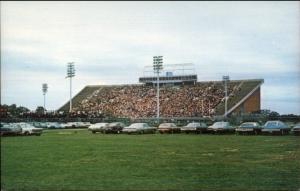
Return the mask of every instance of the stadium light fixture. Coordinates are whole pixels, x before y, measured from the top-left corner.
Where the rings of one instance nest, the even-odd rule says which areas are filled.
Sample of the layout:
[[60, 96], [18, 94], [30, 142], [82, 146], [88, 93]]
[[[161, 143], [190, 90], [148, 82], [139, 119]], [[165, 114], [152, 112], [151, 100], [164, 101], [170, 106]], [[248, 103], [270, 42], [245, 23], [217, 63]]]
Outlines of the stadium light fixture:
[[153, 65], [154, 73], [158, 74], [157, 75], [157, 119], [159, 124], [160, 110], [159, 112], [160, 107], [159, 102], [159, 73], [162, 71], [163, 67], [163, 56], [153, 56]]
[[72, 77], [76, 76], [75, 75], [75, 67], [74, 62], [69, 62], [67, 65], [67, 77], [65, 78], [70, 78], [70, 105], [69, 112], [73, 111], [72, 110]]
[[228, 111], [227, 105], [228, 97], [227, 94], [228, 94], [227, 90], [228, 92], [227, 88], [227, 84], [230, 79], [230, 77], [228, 76], [223, 76], [223, 82], [225, 86], [225, 110], [224, 117], [227, 118], [227, 109]]
[[48, 91], [48, 87], [47, 83], [43, 83], [45, 84], [42, 84], [42, 89], [44, 97], [44, 113], [46, 110], [46, 99], [45, 99], [47, 91]]

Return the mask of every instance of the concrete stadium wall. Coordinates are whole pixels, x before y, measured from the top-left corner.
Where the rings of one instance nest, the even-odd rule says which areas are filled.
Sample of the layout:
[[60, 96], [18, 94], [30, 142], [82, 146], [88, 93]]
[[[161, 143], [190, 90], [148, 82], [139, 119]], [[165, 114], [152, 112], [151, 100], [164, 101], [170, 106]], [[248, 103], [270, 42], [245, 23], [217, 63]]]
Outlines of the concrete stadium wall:
[[260, 110], [261, 108], [261, 97], [260, 88], [259, 88], [248, 98], [238, 107], [232, 112], [234, 113], [249, 113]]

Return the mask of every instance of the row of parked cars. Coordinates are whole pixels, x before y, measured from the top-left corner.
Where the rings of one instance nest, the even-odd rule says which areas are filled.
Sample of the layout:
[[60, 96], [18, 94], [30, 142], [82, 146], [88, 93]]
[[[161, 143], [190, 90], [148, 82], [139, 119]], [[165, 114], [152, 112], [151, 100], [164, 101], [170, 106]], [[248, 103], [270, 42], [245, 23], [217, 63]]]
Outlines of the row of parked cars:
[[69, 122], [65, 123], [53, 122], [31, 122], [33, 123], [28, 123], [35, 127], [41, 128], [54, 129], [77, 128], [87, 128], [92, 124], [89, 122]]
[[66, 123], [50, 122], [30, 122], [28, 123], [22, 122], [18, 123], [1, 123], [0, 126], [0, 134], [1, 136], [10, 135], [38, 135], [38, 136], [42, 134], [43, 129], [59, 129], [78, 128], [88, 128], [91, 124], [88, 122], [70, 122]]
[[[210, 133], [214, 134], [221, 133], [253, 134], [257, 135], [260, 134], [267, 134], [267, 133], [284, 135], [289, 133], [291, 129], [288, 125], [280, 121], [268, 121], [262, 126], [256, 122], [246, 122], [237, 127], [230, 125], [229, 122], [215, 122], [212, 126], [207, 126], [206, 123], [200, 122], [192, 122], [185, 126], [181, 127], [176, 126], [176, 124], [172, 123], [163, 123], [156, 127], [152, 127], [145, 123], [134, 123], [128, 126], [121, 122], [105, 123], [101, 123], [91, 124], [88, 122], [73, 122], [63, 123], [51, 122], [15, 123], [1, 123], [0, 128], [1, 136], [6, 135], [41, 135], [43, 129], [53, 129], [76, 128], [86, 128], [93, 133], [99, 132], [104, 134], [109, 133], [122, 133], [133, 134], [156, 133], [157, 131], [162, 134], [167, 133]], [[300, 122], [292, 128], [292, 132], [296, 135], [300, 135]]]
[[39, 136], [42, 134], [43, 128], [37, 128], [28, 123], [22, 122], [20, 123], [1, 123], [0, 126], [0, 134], [1, 136], [10, 135], [35, 135]]
[[[183, 127], [179, 127], [172, 123], [163, 123], [156, 127], [152, 127], [145, 123], [134, 123], [129, 126], [125, 126], [125, 124], [120, 122], [106, 123], [97, 123], [90, 126], [87, 128], [93, 133], [99, 132], [102, 133], [125, 133], [130, 134], [137, 133], [135, 134], [154, 133], [157, 131], [162, 134], [167, 133], [179, 133], [183, 132], [188, 133], [214, 133], [212, 134], [221, 133], [227, 133], [248, 134], [256, 134], [254, 135], [263, 134], [269, 134], [267, 133], [284, 135], [289, 133], [291, 129], [288, 125], [280, 121], [268, 121], [262, 126], [256, 122], [246, 122], [237, 127], [230, 125], [229, 122], [215, 122], [212, 126], [208, 126], [202, 122], [193, 122]], [[294, 126], [292, 130], [295, 135], [300, 135], [300, 122]]]

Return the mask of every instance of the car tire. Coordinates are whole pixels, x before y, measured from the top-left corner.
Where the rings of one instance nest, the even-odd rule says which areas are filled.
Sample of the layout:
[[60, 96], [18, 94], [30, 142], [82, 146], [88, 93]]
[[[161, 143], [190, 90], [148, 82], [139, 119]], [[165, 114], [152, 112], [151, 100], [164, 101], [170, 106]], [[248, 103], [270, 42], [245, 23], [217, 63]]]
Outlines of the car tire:
[[280, 130], [280, 135], [284, 135], [284, 130]]
[[28, 136], [29, 134], [30, 133], [26, 131], [25, 133], [24, 131], [24, 135]]

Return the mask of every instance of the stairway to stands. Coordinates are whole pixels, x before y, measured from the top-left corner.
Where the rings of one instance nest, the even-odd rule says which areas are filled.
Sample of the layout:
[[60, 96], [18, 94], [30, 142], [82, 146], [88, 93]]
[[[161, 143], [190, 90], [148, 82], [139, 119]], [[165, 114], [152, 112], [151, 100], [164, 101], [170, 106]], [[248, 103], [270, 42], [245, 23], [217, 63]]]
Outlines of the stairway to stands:
[[[240, 85], [239, 84], [239, 89], [234, 92], [234, 96], [228, 98], [228, 110], [229, 110], [233, 107], [241, 100], [246, 96], [258, 85], [263, 81], [261, 80], [249, 80], [245, 81], [242, 81]], [[217, 115], [223, 115], [225, 110], [225, 101], [223, 101], [219, 103], [215, 109]]]
[[[94, 92], [100, 88], [102, 87], [97, 85], [96, 85], [94, 86], [87, 86], [83, 88], [80, 92], [73, 97], [72, 101], [72, 105], [75, 107], [84, 99], [88, 97], [94, 93]], [[70, 104], [69, 101], [67, 103], [62, 106], [62, 107], [57, 110], [61, 111], [69, 111]]]

